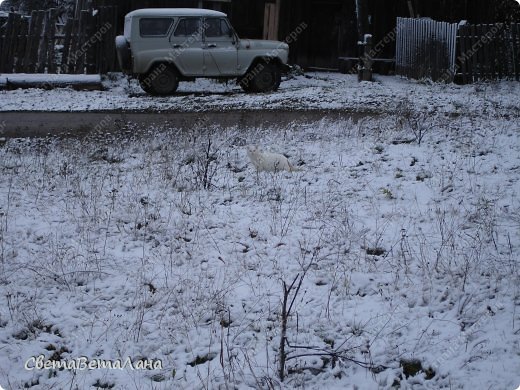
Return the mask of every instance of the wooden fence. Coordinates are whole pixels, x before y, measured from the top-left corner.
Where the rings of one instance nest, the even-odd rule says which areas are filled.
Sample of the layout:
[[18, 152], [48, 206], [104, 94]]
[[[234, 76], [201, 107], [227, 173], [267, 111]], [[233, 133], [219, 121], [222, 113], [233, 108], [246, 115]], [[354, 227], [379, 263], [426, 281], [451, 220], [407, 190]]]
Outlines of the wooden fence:
[[481, 80], [514, 79], [520, 82], [520, 23], [514, 24], [460, 25], [458, 33], [458, 41], [457, 74], [463, 83], [469, 83]]
[[77, 12], [78, 17], [69, 16], [56, 8], [45, 11], [32, 11], [31, 16], [25, 16], [15, 13], [9, 13], [6, 23], [0, 27], [0, 73], [59, 73], [80, 74], [85, 73], [94, 74], [117, 70], [115, 46], [115, 37], [118, 30], [118, 24], [116, 7], [99, 7], [96, 11], [84, 10]]
[[515, 79], [520, 82], [520, 24], [491, 24], [483, 25], [451, 24], [425, 19], [418, 19], [398, 18], [397, 25], [396, 64], [396, 74], [415, 79], [429, 79], [436, 81], [469, 83], [482, 80]]
[[396, 74], [407, 77], [417, 79], [421, 79], [425, 78], [435, 80], [452, 81], [455, 69], [457, 24], [453, 24], [434, 21], [430, 19], [419, 19], [397, 18], [396, 66]]

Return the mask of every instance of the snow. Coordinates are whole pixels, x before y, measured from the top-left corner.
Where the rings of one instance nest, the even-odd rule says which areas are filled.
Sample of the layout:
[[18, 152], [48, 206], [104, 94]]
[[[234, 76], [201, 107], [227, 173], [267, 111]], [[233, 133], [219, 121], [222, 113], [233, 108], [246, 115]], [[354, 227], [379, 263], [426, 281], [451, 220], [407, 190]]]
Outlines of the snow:
[[[101, 84], [101, 77], [98, 75], [88, 75], [80, 74], [82, 75], [70, 74], [29, 74], [19, 73], [17, 74], [0, 74], [0, 89], [5, 87], [8, 83], [27, 84], [45, 86], [47, 89], [54, 86], [72, 85], [81, 84]], [[43, 91], [42, 89], [38, 89], [36, 90]], [[43, 99], [43, 96], [39, 97]]]
[[359, 111], [379, 113], [395, 113], [406, 102], [415, 110], [430, 112], [443, 112], [455, 115], [465, 114], [474, 115], [490, 112], [505, 115], [513, 115], [520, 112], [520, 84], [516, 82], [507, 82], [461, 86], [453, 85], [443, 85], [410, 81], [390, 76], [376, 76], [376, 82], [368, 84], [366, 82], [358, 83], [356, 75], [344, 75], [332, 73], [310, 73], [282, 82], [279, 92], [257, 95], [244, 93], [234, 82], [224, 83], [201, 79], [194, 83], [181, 82], [178, 93], [174, 96], [158, 98], [147, 95], [139, 87], [135, 80], [128, 84], [124, 79], [112, 77], [113, 81], [105, 80], [106, 91], [88, 91], [78, 92], [65, 88], [49, 91], [37, 89], [8, 91], [0, 91], [0, 111], [32, 110], [37, 111], [98, 111], [121, 110], [158, 111], [180, 111], [191, 112], [208, 111], [285, 109], [286, 110], [321, 110], [325, 109]]
[[[213, 127], [204, 116], [189, 129], [149, 128], [106, 129], [77, 138], [3, 139], [0, 144], [0, 386], [7, 388], [81, 388], [111, 386], [115, 389], [283, 388], [334, 389], [390, 389], [395, 382], [403, 389], [479, 388], [514, 389], [520, 384], [520, 265], [520, 138], [518, 84], [506, 82], [462, 87], [412, 82], [385, 76], [375, 83], [354, 83], [351, 76], [318, 73], [286, 82], [277, 94], [245, 95], [230, 86], [205, 82], [184, 85], [184, 95], [157, 99], [139, 93], [135, 84], [126, 90], [117, 79], [106, 92], [24, 90], [1, 92], [1, 110], [91, 110], [116, 108], [190, 111], [248, 109], [320, 109], [369, 110], [379, 114], [356, 121], [327, 119], [310, 123], [255, 127]], [[41, 355], [65, 359], [161, 359], [161, 370], [24, 370], [27, 359]], [[282, 280], [288, 283], [305, 274], [288, 323], [287, 377], [280, 385], [277, 370], [281, 323]], [[247, 145], [260, 145], [263, 149], [285, 154], [299, 172], [256, 173], [245, 153]], [[407, 378], [399, 361], [418, 358], [424, 369], [433, 368], [434, 376], [427, 380], [425, 371]], [[375, 365], [373, 373], [352, 361]], [[341, 356], [318, 355], [333, 350]]]

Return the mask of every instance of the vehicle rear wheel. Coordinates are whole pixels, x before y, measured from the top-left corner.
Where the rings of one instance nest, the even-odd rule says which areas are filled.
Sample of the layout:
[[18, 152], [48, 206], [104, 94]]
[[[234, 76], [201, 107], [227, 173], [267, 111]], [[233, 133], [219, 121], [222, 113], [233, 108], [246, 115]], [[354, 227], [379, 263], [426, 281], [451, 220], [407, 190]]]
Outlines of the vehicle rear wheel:
[[179, 78], [176, 70], [171, 67], [162, 64], [155, 67], [145, 75], [139, 77], [140, 87], [146, 92], [153, 95], [163, 96], [172, 94], [177, 90], [179, 82]]
[[247, 92], [268, 92], [277, 90], [281, 81], [281, 73], [278, 67], [274, 64], [262, 64], [262, 66], [257, 66], [253, 68], [256, 72], [256, 74], [247, 74], [240, 82], [241, 87]]

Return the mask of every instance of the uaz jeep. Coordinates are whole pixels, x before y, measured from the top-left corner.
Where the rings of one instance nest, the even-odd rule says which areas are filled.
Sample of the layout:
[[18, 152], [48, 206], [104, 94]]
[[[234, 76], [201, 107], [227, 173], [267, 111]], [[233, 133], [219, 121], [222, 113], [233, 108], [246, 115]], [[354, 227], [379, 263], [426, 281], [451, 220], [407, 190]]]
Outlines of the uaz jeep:
[[176, 91], [179, 81], [192, 81], [196, 78], [236, 79], [241, 87], [247, 92], [266, 92], [278, 90], [281, 79], [281, 74], [289, 68], [287, 64], [289, 47], [286, 43], [275, 41], [240, 39], [231, 26], [224, 13], [202, 9], [142, 9], [131, 12], [125, 16], [124, 35], [116, 37], [116, 46], [120, 65], [124, 73], [137, 77], [143, 90], [151, 94], [167, 95]]

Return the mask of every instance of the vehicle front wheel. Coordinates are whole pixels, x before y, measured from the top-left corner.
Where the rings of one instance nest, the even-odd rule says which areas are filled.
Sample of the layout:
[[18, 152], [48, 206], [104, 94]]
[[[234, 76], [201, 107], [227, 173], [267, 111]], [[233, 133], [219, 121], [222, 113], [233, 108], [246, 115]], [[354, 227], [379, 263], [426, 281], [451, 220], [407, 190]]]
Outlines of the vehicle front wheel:
[[281, 73], [278, 67], [274, 64], [262, 64], [256, 66], [241, 79], [239, 83], [245, 92], [267, 92], [276, 91], [279, 87], [281, 80]]
[[155, 67], [148, 73], [139, 77], [139, 82], [142, 89], [149, 94], [163, 96], [172, 94], [177, 90], [179, 82], [179, 78], [175, 69], [166, 65], [162, 64]]

